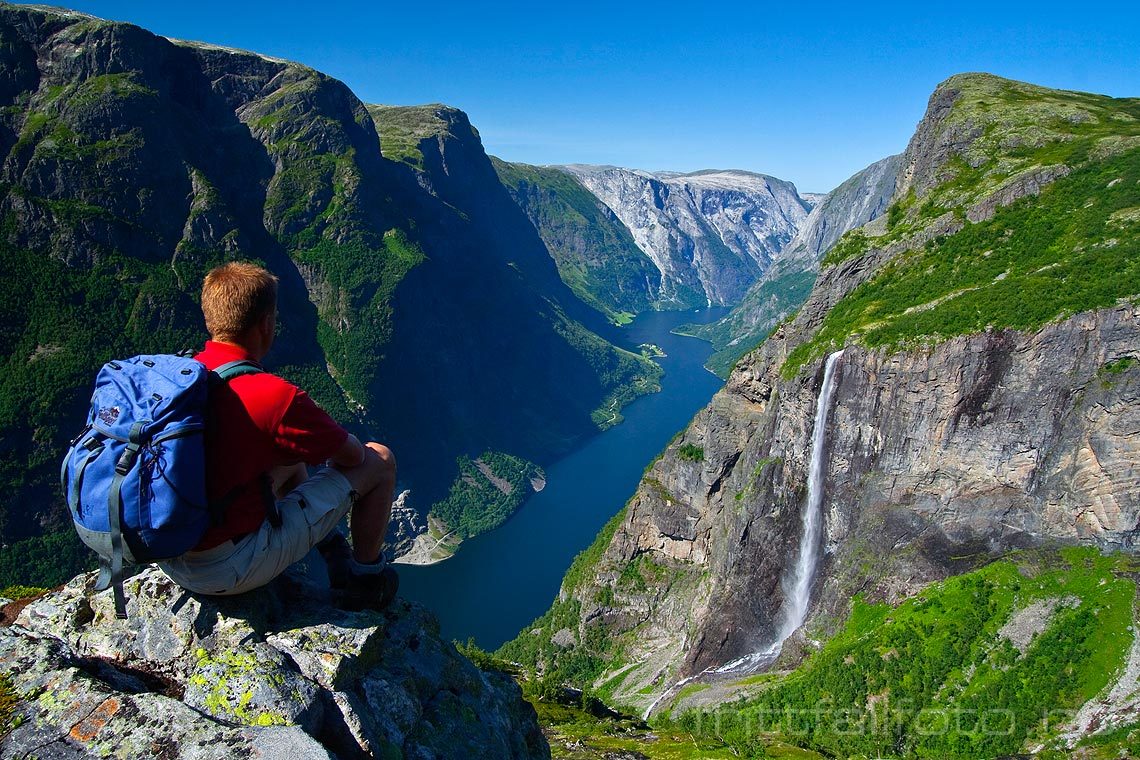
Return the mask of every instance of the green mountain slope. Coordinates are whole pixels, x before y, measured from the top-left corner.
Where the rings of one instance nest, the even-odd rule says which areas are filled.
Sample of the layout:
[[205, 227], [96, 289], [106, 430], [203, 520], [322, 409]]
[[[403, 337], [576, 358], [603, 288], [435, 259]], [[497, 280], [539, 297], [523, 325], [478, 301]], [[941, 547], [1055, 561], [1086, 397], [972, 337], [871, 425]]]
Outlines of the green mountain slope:
[[[1057, 740], [1061, 727], [1026, 724], [1028, 710], [1070, 710], [1106, 696], [1133, 638], [1131, 559], [1087, 550], [1065, 555], [1018, 581], [1001, 561], [1013, 549], [1073, 545], [1132, 554], [1140, 494], [1136, 478], [1140, 323], [1136, 208], [1140, 207], [1140, 114], [1136, 100], [1054, 91], [983, 75], [961, 75], [939, 85], [901, 163], [896, 200], [885, 215], [846, 235], [832, 248], [802, 309], [738, 364], [723, 389], [648, 469], [632, 499], [572, 566], [551, 609], [500, 652], [551, 683], [570, 683], [641, 714], [671, 705], [708, 710], [740, 693], [758, 701], [738, 716], [735, 704], [696, 720], [750, 731], [763, 711], [798, 710], [831, 698], [858, 719], [874, 716], [891, 695], [911, 701], [912, 715], [876, 731], [847, 736], [838, 728], [783, 728], [826, 756], [998, 757]], [[794, 669], [785, 679], [762, 676], [729, 689], [715, 669], [768, 648], [780, 627], [801, 534], [825, 355], [842, 347], [821, 460], [822, 530], [806, 625], [784, 644], [781, 666]], [[946, 708], [951, 702], [967, 710], [988, 704], [1014, 713], [1019, 726], [999, 737], [975, 725], [927, 736], [912, 711]], [[996, 635], [1014, 614], [1047, 598], [1064, 600], [1028, 655], [1012, 656]], [[981, 568], [939, 590], [940, 610], [924, 605], [930, 583]], [[1101, 725], [1093, 721], [1076, 728], [1074, 743]], [[826, 644], [797, 670], [814, 639]], [[1098, 745], [1111, 748], [1132, 741], [1126, 734]]]
[[930, 587], [896, 607], [855, 601], [850, 619], [840, 631], [792, 673], [757, 677], [736, 686], [742, 701], [713, 713], [686, 712], [679, 724], [699, 735], [714, 737], [752, 734], [782, 738], [829, 756], [948, 758], [978, 758], [1017, 754], [1032, 746], [1052, 745], [1084, 703], [1105, 691], [1121, 675], [1134, 639], [1135, 561], [1120, 555], [1106, 557], [1089, 549], [1020, 554]]
[[619, 323], [638, 313], [652, 308], [660, 292], [660, 272], [653, 263], [637, 246], [629, 232], [616, 216], [572, 175], [561, 170], [507, 162], [492, 158], [494, 166], [500, 179], [542, 236], [556, 263], [561, 277], [580, 298]]
[[[814, 338], [796, 347], [783, 367], [784, 375], [793, 376], [803, 365], [852, 340], [871, 347], [899, 347], [934, 342], [995, 327], [1031, 329], [1057, 318], [1112, 305], [1140, 294], [1140, 148], [1118, 156], [1090, 163], [1045, 187], [1037, 197], [1024, 198], [1008, 208], [998, 209], [992, 219], [970, 225], [950, 237], [938, 238], [884, 267], [832, 308]], [[857, 237], [845, 240], [837, 249], [851, 244]]]
[[[962, 151], [933, 150], [918, 158], [916, 172], [937, 161], [932, 178], [910, 183], [887, 212], [885, 229], [849, 232], [828, 252], [823, 265], [834, 266], [901, 245], [909, 249], [831, 309], [821, 330], [794, 351], [784, 368], [785, 376], [851, 338], [869, 346], [927, 343], [992, 327], [1033, 328], [1058, 317], [1105, 306], [1140, 292], [1135, 208], [1140, 207], [1137, 170], [1140, 159], [1140, 100], [1058, 91], [983, 75], [960, 75], [943, 85], [960, 93], [940, 124], [939, 146], [969, 140]], [[1004, 199], [1022, 197], [1010, 208]]]
[[[380, 385], [415, 389], [385, 410], [384, 424], [403, 444], [405, 461], [422, 471], [419, 499], [428, 504], [444, 500], [458, 471], [448, 464], [449, 483], [436, 486], [441, 460], [452, 464], [460, 454], [474, 459], [488, 449], [542, 464], [583, 436], [621, 421], [620, 408], [637, 396], [658, 389], [660, 366], [609, 343], [623, 340], [598, 312], [582, 303], [564, 283], [540, 235], [501, 184], [473, 126], [461, 110], [431, 105], [407, 107], [369, 106], [381, 147], [396, 145], [397, 167], [411, 184], [426, 190], [417, 220], [443, 216], [446, 222], [417, 227], [432, 255], [411, 273], [393, 301], [397, 331], [388, 349], [389, 361]], [[444, 416], [448, 424], [440, 431], [424, 436], [424, 423]]]

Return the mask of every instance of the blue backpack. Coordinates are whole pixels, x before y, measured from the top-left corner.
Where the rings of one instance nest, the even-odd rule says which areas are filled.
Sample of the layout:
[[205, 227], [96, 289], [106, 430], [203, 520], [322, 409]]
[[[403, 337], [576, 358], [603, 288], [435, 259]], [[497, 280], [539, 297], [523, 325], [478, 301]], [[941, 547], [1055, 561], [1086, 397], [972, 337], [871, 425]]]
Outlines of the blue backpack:
[[208, 389], [239, 376], [263, 371], [253, 361], [233, 361], [211, 372], [187, 353], [178, 355], [144, 355], [105, 364], [97, 376], [86, 426], [70, 445], [62, 464], [61, 483], [79, 538], [100, 556], [100, 575], [95, 589], [113, 587], [117, 617], [126, 618], [126, 604], [122, 586], [123, 563], [144, 563], [177, 557], [197, 545], [209, 527], [220, 522], [230, 498], [211, 505], [206, 496], [204, 434], [208, 419]]

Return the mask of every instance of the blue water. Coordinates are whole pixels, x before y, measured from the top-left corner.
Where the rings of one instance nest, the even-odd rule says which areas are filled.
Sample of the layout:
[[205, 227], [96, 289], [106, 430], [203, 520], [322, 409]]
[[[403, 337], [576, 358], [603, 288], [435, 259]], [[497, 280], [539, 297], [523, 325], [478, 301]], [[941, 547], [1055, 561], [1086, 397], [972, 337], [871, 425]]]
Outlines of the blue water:
[[712, 349], [705, 341], [670, 334], [671, 329], [681, 324], [709, 322], [725, 314], [722, 309], [697, 312], [647, 313], [622, 330], [631, 349], [644, 342], [658, 344], [668, 355], [657, 360], [665, 370], [661, 392], [638, 399], [623, 410], [624, 422], [589, 440], [582, 447], [546, 469], [547, 487], [529, 498], [504, 526], [464, 542], [454, 557], [432, 566], [400, 565], [401, 595], [425, 604], [439, 616], [443, 637], [465, 641], [472, 636], [481, 647], [493, 651], [547, 610], [558, 592], [562, 577], [574, 556], [588, 546], [601, 528], [633, 494], [645, 467], [724, 383], [702, 366]]

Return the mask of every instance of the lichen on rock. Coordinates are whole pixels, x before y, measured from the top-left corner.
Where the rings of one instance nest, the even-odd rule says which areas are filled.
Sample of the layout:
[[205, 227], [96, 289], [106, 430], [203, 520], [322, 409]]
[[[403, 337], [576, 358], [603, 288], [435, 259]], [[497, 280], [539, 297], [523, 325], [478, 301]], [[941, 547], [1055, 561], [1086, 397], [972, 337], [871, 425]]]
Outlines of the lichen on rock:
[[0, 756], [74, 757], [112, 754], [126, 758], [282, 757], [547, 758], [550, 753], [531, 708], [512, 679], [479, 670], [440, 637], [435, 617], [419, 606], [400, 600], [383, 612], [346, 612], [331, 605], [326, 592], [292, 571], [263, 589], [233, 597], [206, 597], [185, 592], [153, 567], [127, 580], [128, 619], [116, 619], [109, 592], [93, 593], [94, 574], [83, 575], [26, 607], [12, 627], [0, 628], [0, 672], [8, 674], [20, 701], [15, 705], [12, 730], [0, 740]]

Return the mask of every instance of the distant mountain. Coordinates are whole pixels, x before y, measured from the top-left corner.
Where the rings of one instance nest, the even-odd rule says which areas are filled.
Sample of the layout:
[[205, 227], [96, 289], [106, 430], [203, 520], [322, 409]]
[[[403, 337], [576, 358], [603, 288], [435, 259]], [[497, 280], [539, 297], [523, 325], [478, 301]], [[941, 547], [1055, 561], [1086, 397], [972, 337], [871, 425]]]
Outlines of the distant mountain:
[[594, 332], [609, 326], [564, 285], [540, 237], [503, 188], [464, 113], [443, 107], [368, 110], [344, 84], [306, 67], [245, 52], [161, 38], [135, 26], [52, 9], [5, 5], [0, 6], [0, 357], [0, 485], [0, 576], [8, 581], [55, 582], [36, 572], [64, 562], [74, 538], [58, 490], [58, 458], [84, 416], [94, 371], [109, 358], [199, 346], [205, 334], [196, 302], [202, 276], [213, 264], [236, 258], [261, 260], [280, 276], [280, 336], [269, 358], [272, 367], [302, 384], [338, 417], [394, 446], [402, 477], [421, 509], [447, 494], [461, 458], [495, 450], [538, 463], [551, 459], [610, 419], [599, 410], [655, 387], [660, 367], [613, 346]]
[[729, 315], [712, 324], [685, 326], [679, 331], [711, 341], [716, 349], [707, 364], [715, 372], [725, 378], [739, 358], [752, 349], [767, 335], [774, 325], [799, 308], [810, 291], [822, 258], [843, 234], [884, 214], [895, 190], [895, 183], [901, 160], [901, 154], [880, 160], [857, 173], [826, 195], [811, 194], [815, 205], [793, 240], [783, 249], [778, 259], [750, 289]]
[[661, 284], [655, 300], [656, 308], [682, 309], [735, 304], [772, 263], [806, 219], [811, 206], [798, 195], [793, 184], [760, 174], [731, 170], [709, 170], [686, 174], [649, 172], [605, 166], [569, 165], [562, 167], [605, 204], [628, 229], [640, 250], [652, 260], [661, 274]]

